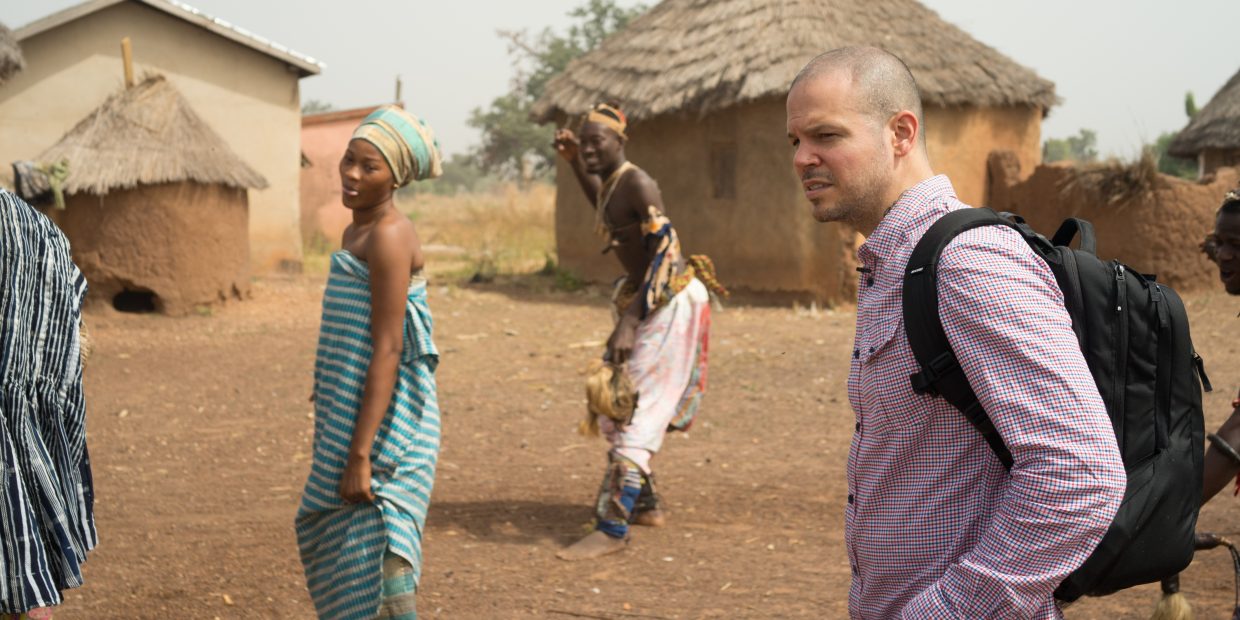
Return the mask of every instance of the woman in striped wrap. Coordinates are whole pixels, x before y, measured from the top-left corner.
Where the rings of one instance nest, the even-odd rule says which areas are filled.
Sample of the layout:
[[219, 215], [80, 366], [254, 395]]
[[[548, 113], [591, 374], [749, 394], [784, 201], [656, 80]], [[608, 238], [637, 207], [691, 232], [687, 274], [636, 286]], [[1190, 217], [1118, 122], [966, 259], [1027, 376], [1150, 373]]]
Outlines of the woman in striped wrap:
[[344, 231], [342, 249], [333, 255], [325, 294], [315, 369], [315, 427], [312, 465], [295, 523], [306, 580], [320, 619], [416, 619], [415, 596], [421, 565], [421, 542], [439, 446], [440, 424], [434, 375], [438, 360], [427, 302], [421, 247], [412, 222], [394, 207], [393, 191], [411, 181], [440, 176], [440, 154], [429, 126], [396, 106], [384, 106], [365, 118], [353, 135], [340, 164], [344, 205], [352, 211], [353, 223]]

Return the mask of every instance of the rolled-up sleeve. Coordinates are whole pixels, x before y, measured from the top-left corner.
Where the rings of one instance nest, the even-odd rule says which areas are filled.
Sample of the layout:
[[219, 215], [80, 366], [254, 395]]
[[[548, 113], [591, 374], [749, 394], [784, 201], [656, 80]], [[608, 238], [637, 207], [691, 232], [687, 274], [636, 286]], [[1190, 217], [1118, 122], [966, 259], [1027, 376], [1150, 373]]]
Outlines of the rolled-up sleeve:
[[1042, 609], [1060, 582], [1087, 559], [1106, 532], [1122, 500], [1127, 481], [1110, 420], [1075, 337], [1059, 289], [1050, 270], [1013, 230], [990, 226], [961, 233], [943, 252], [938, 269], [940, 315], [950, 343], [979, 399], [1013, 456], [1009, 483], [976, 545], [904, 608], [904, 618], [997, 618], [1030, 617]]

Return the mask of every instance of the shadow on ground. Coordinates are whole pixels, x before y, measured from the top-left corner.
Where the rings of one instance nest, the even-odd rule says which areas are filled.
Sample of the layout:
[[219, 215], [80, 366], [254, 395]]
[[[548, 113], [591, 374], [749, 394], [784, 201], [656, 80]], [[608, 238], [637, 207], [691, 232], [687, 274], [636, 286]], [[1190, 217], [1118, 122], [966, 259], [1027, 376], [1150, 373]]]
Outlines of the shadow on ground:
[[458, 530], [482, 541], [506, 544], [526, 545], [553, 542], [560, 546], [570, 544], [580, 537], [582, 525], [590, 519], [590, 507], [582, 504], [557, 504], [541, 502], [498, 500], [472, 502], [432, 501], [427, 521], [429, 530]]

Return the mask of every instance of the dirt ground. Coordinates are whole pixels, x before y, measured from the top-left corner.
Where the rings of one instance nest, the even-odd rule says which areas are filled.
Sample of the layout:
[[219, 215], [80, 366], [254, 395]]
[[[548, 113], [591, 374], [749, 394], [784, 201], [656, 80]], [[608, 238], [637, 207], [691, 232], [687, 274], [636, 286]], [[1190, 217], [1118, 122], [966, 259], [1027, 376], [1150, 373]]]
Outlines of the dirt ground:
[[[842, 542], [845, 461], [853, 423], [844, 388], [852, 336], [853, 312], [732, 305], [715, 316], [708, 395], [693, 431], [672, 436], [655, 463], [671, 514], [668, 528], [637, 530], [629, 550], [595, 564], [567, 564], [553, 553], [585, 532], [606, 446], [574, 433], [584, 409], [581, 372], [607, 335], [608, 310], [597, 292], [563, 293], [527, 283], [432, 287], [431, 301], [442, 358], [439, 377], [444, 423], [443, 451], [429, 516], [419, 611], [424, 618], [607, 618], [845, 618], [848, 568]], [[86, 586], [70, 592], [58, 618], [313, 618], [297, 557], [292, 522], [309, 459], [312, 428], [310, 390], [322, 277], [256, 280], [252, 300], [183, 319], [108, 312], [89, 316], [98, 347], [87, 370], [89, 443], [96, 475], [99, 546], [85, 566]], [[1208, 427], [1219, 424], [1240, 380], [1239, 301], [1218, 292], [1188, 299], [1197, 341], [1217, 389], [1206, 398]], [[1229, 617], [1233, 590], [1231, 563], [1222, 551], [1204, 552], [1182, 579], [1201, 619]], [[1148, 618], [1158, 597], [1156, 586], [1146, 586], [1070, 608], [1069, 619]], [[1235, 534], [1237, 500], [1226, 496], [1205, 509], [1201, 528]]]

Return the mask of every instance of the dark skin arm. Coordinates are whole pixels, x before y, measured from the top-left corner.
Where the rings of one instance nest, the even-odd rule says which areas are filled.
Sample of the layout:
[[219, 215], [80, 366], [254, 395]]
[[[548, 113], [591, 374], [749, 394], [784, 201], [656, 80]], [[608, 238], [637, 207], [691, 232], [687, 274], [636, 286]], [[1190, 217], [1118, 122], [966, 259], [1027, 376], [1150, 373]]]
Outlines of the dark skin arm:
[[566, 128], [556, 130], [554, 144], [557, 151], [571, 167], [588, 200], [597, 207], [598, 195], [603, 181], [597, 176], [587, 172], [585, 165], [580, 156], [578, 140], [572, 131]]
[[356, 420], [345, 469], [340, 484], [341, 497], [348, 502], [373, 502], [375, 498], [371, 490], [371, 468], [370, 455], [375, 436], [386, 414], [397, 378], [397, 371], [403, 343], [403, 331], [406, 296], [412, 264], [421, 262], [417, 239], [411, 223], [399, 215], [376, 223], [364, 242], [363, 258], [369, 265], [371, 298], [371, 334], [373, 349], [366, 377], [361, 406]]
[[[1202, 505], [1207, 502], [1229, 484], [1240, 471], [1240, 464], [1210, 444], [1206, 451], [1204, 461]], [[1236, 408], [1225, 422], [1215, 433], [1234, 448], [1240, 449], [1240, 408]]]
[[[647, 243], [643, 229], [650, 219], [648, 207], [652, 205], [663, 211], [661, 195], [654, 180], [643, 172], [633, 172], [617, 190], [613, 205], [623, 211], [621, 215], [611, 215], [613, 221], [629, 221], [634, 223], [617, 230], [615, 251], [627, 270], [630, 281], [642, 282], [657, 250], [657, 244]], [[642, 319], [641, 315], [643, 302], [641, 296], [636, 296], [623, 313], [608, 341], [609, 358], [616, 363], [622, 363], [628, 359], [635, 343], [636, 330]]]

